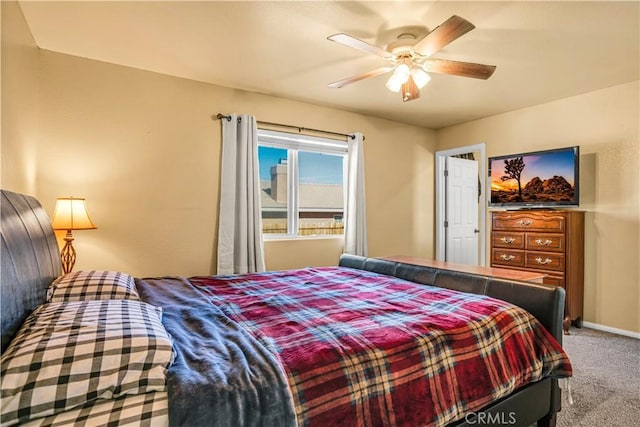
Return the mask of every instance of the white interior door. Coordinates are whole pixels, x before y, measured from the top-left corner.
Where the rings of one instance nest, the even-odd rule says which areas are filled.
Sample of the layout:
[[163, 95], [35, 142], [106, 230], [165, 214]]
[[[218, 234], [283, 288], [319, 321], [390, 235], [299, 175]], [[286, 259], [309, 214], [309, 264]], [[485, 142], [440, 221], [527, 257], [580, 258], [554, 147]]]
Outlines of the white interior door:
[[478, 265], [478, 235], [479, 231], [478, 224], [478, 163], [474, 160], [461, 159], [448, 156], [446, 170], [446, 219], [445, 223], [446, 243], [446, 261], [465, 264]]

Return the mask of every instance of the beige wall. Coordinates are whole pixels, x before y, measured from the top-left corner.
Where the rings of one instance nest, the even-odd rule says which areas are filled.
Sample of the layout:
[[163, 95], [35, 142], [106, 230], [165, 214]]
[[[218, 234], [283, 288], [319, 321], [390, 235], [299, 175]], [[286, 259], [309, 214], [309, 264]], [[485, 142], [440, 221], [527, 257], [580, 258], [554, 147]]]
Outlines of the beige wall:
[[38, 50], [20, 9], [16, 2], [3, 2], [1, 4], [2, 25], [1, 66], [1, 140], [2, 146], [0, 183], [2, 188], [18, 192], [35, 195], [36, 189], [38, 106]]
[[585, 244], [585, 320], [591, 322], [640, 333], [640, 211], [639, 207], [640, 131], [640, 85], [637, 81], [586, 94], [495, 116], [439, 130], [437, 134], [439, 150], [482, 142], [486, 142], [487, 156], [498, 155], [575, 145], [579, 145], [581, 152], [580, 194], [581, 200], [580, 209], [586, 211]]
[[[77, 268], [107, 268], [127, 271], [137, 275], [204, 274], [215, 272], [214, 249], [216, 245], [220, 150], [220, 123], [210, 117], [217, 113], [251, 113], [263, 120], [343, 132], [361, 131], [366, 135], [365, 152], [370, 256], [401, 253], [432, 257], [433, 221], [432, 159], [435, 146], [435, 131], [332, 109], [78, 58], [37, 49], [17, 3], [2, 1], [2, 188], [37, 196], [51, 215], [56, 197], [70, 195], [87, 197], [88, 209], [99, 230], [76, 232]], [[341, 239], [329, 239], [270, 241], [265, 244], [267, 268], [278, 269], [335, 264], [342, 249]]]
[[[365, 154], [370, 256], [400, 253], [432, 256], [433, 225], [432, 163], [436, 132], [424, 129], [337, 110], [133, 69], [41, 50], [40, 55], [40, 104], [41, 112], [37, 182], [37, 196], [51, 214], [56, 197], [64, 195], [86, 196], [89, 211], [99, 230], [76, 232], [77, 268], [109, 268], [127, 271], [137, 275], [204, 274], [214, 272], [214, 247], [216, 243], [220, 152], [220, 122], [210, 118], [217, 113], [250, 113], [265, 121], [287, 123], [340, 132], [362, 131], [365, 135]], [[271, 269], [292, 268], [303, 266], [335, 264], [342, 249], [340, 241], [329, 240], [266, 242], [266, 266]]]

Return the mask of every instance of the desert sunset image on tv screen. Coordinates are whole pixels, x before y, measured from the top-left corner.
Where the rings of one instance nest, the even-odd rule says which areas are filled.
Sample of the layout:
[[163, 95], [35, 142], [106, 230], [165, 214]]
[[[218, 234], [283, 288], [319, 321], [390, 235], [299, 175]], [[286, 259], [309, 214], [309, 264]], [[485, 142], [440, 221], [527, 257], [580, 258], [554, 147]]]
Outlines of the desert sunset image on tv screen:
[[528, 204], [532, 205], [549, 203], [558, 204], [571, 204], [575, 202], [575, 158], [573, 149], [527, 154], [492, 159], [490, 164], [491, 172], [491, 204]]

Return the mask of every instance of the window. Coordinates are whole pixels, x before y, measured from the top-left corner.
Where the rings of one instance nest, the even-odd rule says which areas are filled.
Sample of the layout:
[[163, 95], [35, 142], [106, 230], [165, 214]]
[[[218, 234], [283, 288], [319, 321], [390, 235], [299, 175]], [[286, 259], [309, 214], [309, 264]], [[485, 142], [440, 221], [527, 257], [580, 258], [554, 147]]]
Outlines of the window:
[[346, 144], [334, 140], [259, 129], [258, 134], [258, 156], [261, 192], [262, 218], [262, 230], [266, 238], [312, 236], [343, 235], [344, 173], [344, 161], [347, 149]]

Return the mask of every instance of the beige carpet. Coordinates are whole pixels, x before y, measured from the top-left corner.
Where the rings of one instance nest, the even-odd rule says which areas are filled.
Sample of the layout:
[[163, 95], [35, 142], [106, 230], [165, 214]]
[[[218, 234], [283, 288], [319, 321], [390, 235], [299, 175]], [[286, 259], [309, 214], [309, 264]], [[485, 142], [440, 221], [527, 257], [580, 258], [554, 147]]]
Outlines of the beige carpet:
[[571, 328], [571, 335], [564, 336], [563, 346], [571, 359], [575, 374], [570, 380], [574, 404], [570, 405], [567, 398], [567, 392], [563, 393], [562, 411], [558, 415], [557, 427], [612, 427], [616, 426], [625, 427], [640, 426], [640, 340], [585, 328]]

